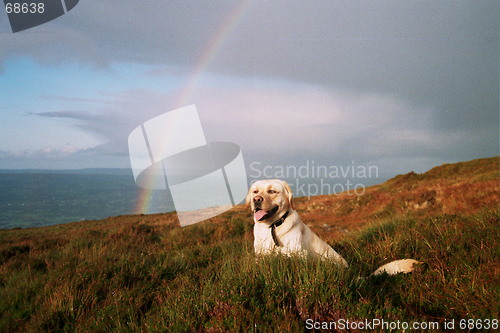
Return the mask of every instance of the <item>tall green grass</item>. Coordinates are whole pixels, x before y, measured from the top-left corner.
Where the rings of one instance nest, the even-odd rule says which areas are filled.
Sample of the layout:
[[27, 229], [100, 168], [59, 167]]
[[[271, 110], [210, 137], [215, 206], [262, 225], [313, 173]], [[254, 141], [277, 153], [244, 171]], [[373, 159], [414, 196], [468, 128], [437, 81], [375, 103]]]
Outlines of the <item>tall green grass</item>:
[[[0, 330], [4, 332], [23, 331], [163, 331], [167, 332], [218, 331], [266, 332], [281, 331], [304, 331], [306, 320], [335, 321], [340, 319], [359, 320], [379, 318], [389, 321], [444, 321], [450, 319], [481, 318], [498, 318], [499, 301], [499, 212], [489, 211], [474, 216], [444, 216], [425, 218], [391, 219], [347, 236], [340, 244], [332, 244], [350, 263], [349, 269], [341, 269], [328, 262], [279, 257], [254, 258], [252, 239], [252, 224], [237, 214], [228, 214], [225, 221], [202, 223], [184, 228], [148, 220], [148, 216], [137, 216], [124, 223], [83, 223], [39, 229], [0, 231]], [[400, 258], [414, 258], [424, 263], [416, 272], [407, 275], [374, 277], [368, 276], [381, 264]]]

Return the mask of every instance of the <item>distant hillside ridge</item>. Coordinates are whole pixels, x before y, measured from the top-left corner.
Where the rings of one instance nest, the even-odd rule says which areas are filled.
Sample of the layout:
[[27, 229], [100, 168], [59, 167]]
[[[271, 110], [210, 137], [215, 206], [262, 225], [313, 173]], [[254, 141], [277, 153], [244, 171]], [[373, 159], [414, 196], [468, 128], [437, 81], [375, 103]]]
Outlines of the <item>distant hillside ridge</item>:
[[[315, 221], [308, 223], [312, 226], [323, 227], [328, 235], [334, 237], [343, 232], [366, 224], [373, 221], [410, 215], [415, 216], [433, 216], [441, 214], [462, 214], [471, 215], [483, 210], [495, 210], [500, 208], [500, 157], [492, 157], [451, 164], [446, 164], [435, 167], [424, 173], [420, 174], [413, 172], [396, 176], [379, 185], [367, 187], [365, 193], [359, 196], [347, 193], [319, 196], [307, 200], [300, 198], [297, 201], [298, 210], [305, 221]], [[318, 229], [319, 234], [324, 232]]]
[[413, 172], [403, 175], [396, 176], [388, 180], [387, 183], [392, 183], [403, 179], [407, 180], [413, 177], [415, 179], [421, 180], [442, 179], [447, 179], [451, 180], [462, 179], [472, 182], [490, 179], [499, 178], [500, 172], [500, 157], [487, 158], [477, 159], [469, 161], [450, 164], [444, 164], [440, 166], [437, 166], [422, 174], [417, 174]]

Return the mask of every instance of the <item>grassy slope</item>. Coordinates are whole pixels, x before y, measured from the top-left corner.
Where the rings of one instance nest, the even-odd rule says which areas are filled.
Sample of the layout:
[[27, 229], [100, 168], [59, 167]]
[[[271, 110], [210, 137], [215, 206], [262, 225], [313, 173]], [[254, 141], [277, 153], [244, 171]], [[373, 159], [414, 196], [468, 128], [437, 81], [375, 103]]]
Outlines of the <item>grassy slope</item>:
[[[0, 331], [52, 330], [72, 330], [243, 331], [302, 331], [307, 318], [325, 320], [379, 318], [389, 321], [442, 321], [452, 318], [498, 318], [499, 280], [499, 158], [493, 158], [437, 167], [422, 175], [410, 174], [399, 176], [381, 185], [368, 189], [363, 197], [327, 196], [298, 200], [298, 210], [312, 228], [339, 251], [351, 265], [348, 270], [340, 270], [328, 263], [281, 258], [269, 258], [256, 262], [252, 252], [252, 224], [250, 215], [240, 207], [209, 221], [184, 228], [178, 227], [175, 214], [166, 214], [117, 217], [95, 222], [75, 223], [36, 229], [0, 231]], [[426, 262], [420, 270], [410, 275], [361, 279], [385, 261], [409, 257]]]
[[404, 216], [424, 217], [440, 214], [462, 214], [469, 215], [477, 213], [485, 207], [499, 208], [500, 200], [500, 161], [499, 157], [495, 157], [452, 164], [448, 164], [434, 168], [423, 174], [410, 173], [397, 176], [382, 184], [367, 188], [365, 194], [361, 196], [351, 195], [344, 193], [339, 195], [319, 196], [310, 201], [298, 199], [298, 210], [303, 218], [320, 234], [327, 239], [342, 239], [345, 231], [356, 230], [374, 221], [382, 221], [388, 218]]

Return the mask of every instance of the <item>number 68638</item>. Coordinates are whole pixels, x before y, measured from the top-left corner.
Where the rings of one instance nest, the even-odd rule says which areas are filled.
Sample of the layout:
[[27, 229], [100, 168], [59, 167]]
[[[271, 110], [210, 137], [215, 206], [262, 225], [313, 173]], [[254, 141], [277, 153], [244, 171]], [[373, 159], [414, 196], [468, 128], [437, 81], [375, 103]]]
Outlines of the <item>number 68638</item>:
[[40, 14], [44, 13], [45, 9], [45, 6], [43, 2], [39, 3], [7, 3], [5, 6], [6, 13], [9, 14], [13, 13], [14, 14]]

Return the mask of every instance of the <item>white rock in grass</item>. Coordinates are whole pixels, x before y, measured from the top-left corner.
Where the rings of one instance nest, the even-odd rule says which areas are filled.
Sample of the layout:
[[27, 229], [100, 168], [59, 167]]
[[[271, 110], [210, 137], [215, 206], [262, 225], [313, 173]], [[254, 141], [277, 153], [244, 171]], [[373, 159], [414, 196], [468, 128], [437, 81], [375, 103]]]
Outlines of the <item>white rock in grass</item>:
[[401, 273], [409, 273], [415, 270], [414, 265], [421, 263], [413, 259], [402, 259], [400, 260], [393, 261], [382, 266], [377, 269], [372, 275], [380, 275], [386, 273], [389, 275], [395, 275]]

